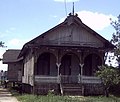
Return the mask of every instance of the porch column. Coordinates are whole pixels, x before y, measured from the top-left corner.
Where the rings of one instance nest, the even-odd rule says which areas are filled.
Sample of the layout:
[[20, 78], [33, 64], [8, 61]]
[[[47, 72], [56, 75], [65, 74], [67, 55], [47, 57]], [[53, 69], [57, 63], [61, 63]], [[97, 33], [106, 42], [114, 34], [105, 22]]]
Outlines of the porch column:
[[79, 66], [80, 64], [81, 70], [80, 68], [81, 72], [80, 74], [82, 77], [83, 73], [83, 68], [84, 64], [80, 63]]
[[[83, 69], [84, 63], [80, 63], [79, 66], [80, 64], [81, 69], [80, 82], [81, 83], [83, 83], [82, 77], [83, 73]], [[84, 85], [82, 85], [82, 95], [84, 95]]]
[[60, 73], [60, 69], [61, 63], [56, 63], [58, 71], [57, 73], [58, 77]]

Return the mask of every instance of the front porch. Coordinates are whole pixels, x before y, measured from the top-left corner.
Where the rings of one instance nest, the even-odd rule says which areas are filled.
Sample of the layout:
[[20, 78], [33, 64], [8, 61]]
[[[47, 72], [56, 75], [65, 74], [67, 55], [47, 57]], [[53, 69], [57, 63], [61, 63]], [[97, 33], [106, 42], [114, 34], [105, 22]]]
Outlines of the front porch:
[[[102, 94], [101, 87], [103, 88], [102, 85], [102, 80], [99, 78], [94, 76], [96, 71], [99, 69], [97, 68], [103, 64], [103, 57], [102, 54], [104, 53], [97, 50], [81, 50], [81, 51], [76, 48], [74, 49], [70, 48], [64, 49], [53, 48], [55, 49], [49, 48], [46, 51], [46, 48], [42, 48], [40, 53], [39, 50], [38, 51], [39, 53], [36, 53], [34, 75], [34, 84], [33, 88], [35, 93], [40, 94], [46, 93], [47, 94], [49, 90], [55, 90], [56, 93], [65, 94], [72, 94], [81, 95], [88, 94], [90, 91], [90, 94]], [[100, 92], [99, 90], [100, 88]]]
[[54, 76], [46, 76], [36, 75], [35, 78], [35, 88], [34, 92], [37, 94], [46, 94], [51, 90], [52, 90], [56, 93], [54, 94], [70, 95], [98, 95], [103, 94], [103, 89], [102, 80], [100, 78], [92, 76], [79, 76], [81, 75], [73, 76], [64, 75]]

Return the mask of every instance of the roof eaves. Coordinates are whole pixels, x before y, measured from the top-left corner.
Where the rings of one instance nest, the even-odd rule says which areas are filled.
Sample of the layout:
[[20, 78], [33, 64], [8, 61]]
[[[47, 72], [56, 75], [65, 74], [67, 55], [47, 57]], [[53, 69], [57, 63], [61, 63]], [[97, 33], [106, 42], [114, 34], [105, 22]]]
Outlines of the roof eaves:
[[39, 38], [43, 38], [47, 33], [52, 31], [56, 29], [61, 26], [63, 26], [66, 22], [65, 21], [59, 24], [47, 31], [38, 36], [25, 44], [22, 49], [18, 57], [18, 58], [22, 57], [25, 53], [26, 49], [27, 51], [28, 45], [29, 44], [34, 43], [35, 40]]

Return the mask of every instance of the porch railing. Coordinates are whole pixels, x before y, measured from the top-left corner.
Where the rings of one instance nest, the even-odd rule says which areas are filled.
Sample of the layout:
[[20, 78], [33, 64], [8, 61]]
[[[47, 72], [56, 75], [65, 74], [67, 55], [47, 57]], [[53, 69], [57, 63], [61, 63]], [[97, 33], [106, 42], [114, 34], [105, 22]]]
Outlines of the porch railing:
[[77, 76], [73, 75], [69, 75], [71, 76], [66, 75], [54, 76], [47, 76], [35, 75], [35, 81], [41, 83], [102, 83], [102, 80], [100, 78], [92, 76], [87, 76], [75, 75]]
[[95, 84], [99, 83], [102, 83], [102, 81], [99, 77], [89, 76], [91, 77], [87, 76], [81, 76], [80, 79], [81, 79], [79, 83], [97, 83]]
[[36, 82], [45, 83], [59, 83], [60, 81], [59, 77], [55, 76], [45, 76], [37, 75], [35, 76], [35, 80]]

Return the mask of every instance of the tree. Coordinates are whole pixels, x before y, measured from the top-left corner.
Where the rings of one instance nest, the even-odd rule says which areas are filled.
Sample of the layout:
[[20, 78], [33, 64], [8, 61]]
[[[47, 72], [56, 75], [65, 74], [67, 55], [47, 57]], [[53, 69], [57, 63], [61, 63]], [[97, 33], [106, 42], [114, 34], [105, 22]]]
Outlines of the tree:
[[4, 44], [4, 42], [0, 41], [0, 47], [5, 47]]
[[111, 21], [111, 24], [114, 28], [116, 32], [114, 33], [113, 33], [111, 41], [116, 47], [114, 51], [115, 52], [113, 52], [116, 57], [119, 64], [119, 69], [120, 67], [120, 15], [117, 17], [118, 19], [119, 20]]
[[[0, 47], [5, 47], [7, 46], [4, 46], [4, 42], [0, 41]], [[3, 58], [0, 58], [0, 62], [2, 59]]]
[[108, 97], [109, 95], [109, 88], [113, 85], [118, 84], [120, 81], [120, 76], [118, 71], [119, 70], [110, 66], [104, 65], [106, 66], [101, 66], [99, 70], [99, 71], [96, 72], [96, 75], [102, 79], [105, 90], [105, 96]]

